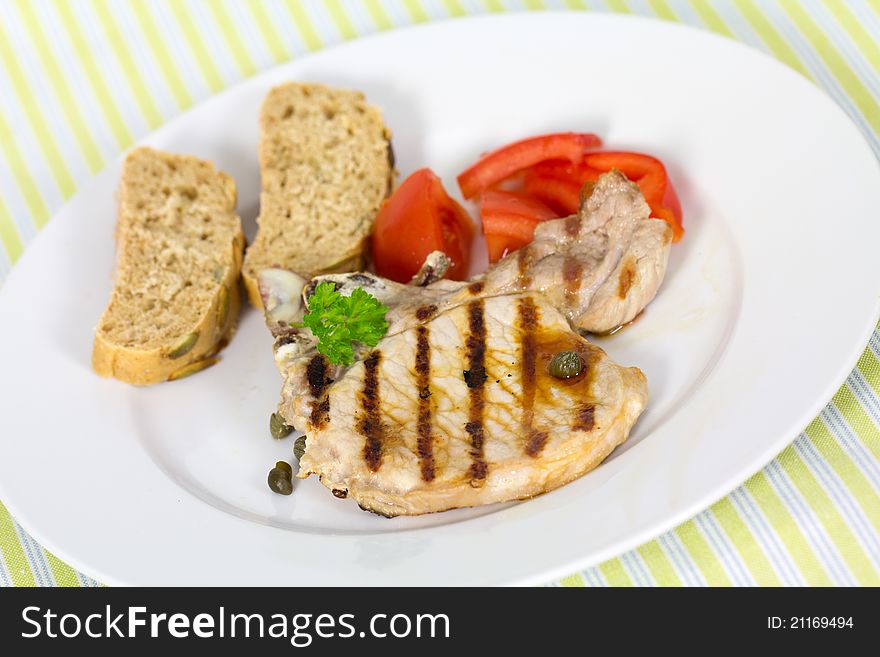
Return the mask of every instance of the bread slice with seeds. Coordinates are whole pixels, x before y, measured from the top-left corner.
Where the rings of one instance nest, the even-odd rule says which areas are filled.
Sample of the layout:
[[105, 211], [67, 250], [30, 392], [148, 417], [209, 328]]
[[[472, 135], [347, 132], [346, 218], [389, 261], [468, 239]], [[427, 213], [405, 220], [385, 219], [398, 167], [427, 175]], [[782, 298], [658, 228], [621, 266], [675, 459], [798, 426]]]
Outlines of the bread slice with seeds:
[[259, 151], [261, 178], [260, 213], [256, 238], [246, 253], [243, 275], [249, 297], [255, 306], [261, 307], [257, 278], [258, 270], [269, 267], [284, 267], [308, 278], [320, 273], [350, 271], [364, 268], [364, 254], [376, 214], [391, 189], [394, 173], [390, 135], [377, 108], [367, 103], [362, 93], [315, 84], [287, 83], [271, 89], [263, 103], [260, 117], [261, 137]]
[[235, 213], [236, 193], [235, 182], [208, 162], [188, 155], [176, 155], [144, 147], [133, 150], [124, 161], [119, 194], [119, 211], [116, 230], [117, 258], [114, 286], [109, 303], [96, 328], [92, 362], [96, 373], [140, 386], [180, 378], [214, 364], [216, 354], [234, 330], [240, 306], [239, 279], [243, 256], [244, 238], [239, 217]]

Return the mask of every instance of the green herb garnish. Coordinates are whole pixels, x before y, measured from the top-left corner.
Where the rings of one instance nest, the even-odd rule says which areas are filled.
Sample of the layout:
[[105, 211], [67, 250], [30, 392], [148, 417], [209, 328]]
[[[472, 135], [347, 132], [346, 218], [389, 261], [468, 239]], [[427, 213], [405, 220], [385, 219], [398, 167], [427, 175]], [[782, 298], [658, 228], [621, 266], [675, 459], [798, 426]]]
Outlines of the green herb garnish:
[[356, 288], [348, 298], [337, 292], [332, 282], [321, 282], [308, 300], [308, 312], [303, 316], [302, 324], [310, 329], [319, 340], [317, 347], [318, 351], [327, 356], [332, 363], [349, 366], [353, 361], [353, 342], [359, 342], [371, 347], [375, 346], [388, 330], [388, 324], [384, 317], [389, 309], [361, 288]]

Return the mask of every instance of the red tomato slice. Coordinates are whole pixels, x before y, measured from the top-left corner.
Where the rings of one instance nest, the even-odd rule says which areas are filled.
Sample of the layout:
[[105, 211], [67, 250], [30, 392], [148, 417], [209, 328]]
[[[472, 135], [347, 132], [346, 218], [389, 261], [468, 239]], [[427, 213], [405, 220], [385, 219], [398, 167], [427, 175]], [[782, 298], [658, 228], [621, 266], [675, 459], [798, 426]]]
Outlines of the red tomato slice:
[[579, 210], [582, 185], [576, 181], [543, 174], [531, 169], [526, 175], [523, 181], [523, 191], [539, 200], [554, 210], [558, 216], [567, 216], [575, 213]]
[[630, 179], [638, 184], [654, 216], [668, 221], [673, 229], [673, 241], [678, 242], [683, 235], [681, 207], [676, 193], [663, 164], [660, 160], [649, 155], [634, 152], [616, 151], [589, 153], [584, 160], [587, 166], [603, 171], [608, 171], [615, 168], [621, 171]]
[[383, 205], [376, 218], [372, 240], [372, 255], [376, 272], [381, 276], [400, 282], [407, 282], [417, 273], [430, 251], [441, 250], [454, 262], [446, 276], [456, 280], [462, 280], [467, 277], [474, 226], [467, 212], [446, 193], [439, 178], [429, 168], [423, 168], [410, 175]]
[[601, 144], [599, 137], [593, 134], [568, 132], [543, 135], [518, 141], [489, 153], [459, 175], [458, 182], [464, 198], [470, 199], [518, 171], [547, 160], [565, 160], [577, 163], [582, 162], [585, 151]]
[[495, 263], [507, 255], [524, 246], [528, 242], [522, 242], [514, 238], [502, 235], [487, 234], [485, 237], [487, 245], [488, 255], [490, 263]]
[[509, 214], [533, 218], [539, 221], [543, 221], [559, 217], [558, 213], [537, 199], [529, 195], [517, 192], [497, 190], [486, 190], [480, 196], [481, 217], [484, 213], [495, 214]]

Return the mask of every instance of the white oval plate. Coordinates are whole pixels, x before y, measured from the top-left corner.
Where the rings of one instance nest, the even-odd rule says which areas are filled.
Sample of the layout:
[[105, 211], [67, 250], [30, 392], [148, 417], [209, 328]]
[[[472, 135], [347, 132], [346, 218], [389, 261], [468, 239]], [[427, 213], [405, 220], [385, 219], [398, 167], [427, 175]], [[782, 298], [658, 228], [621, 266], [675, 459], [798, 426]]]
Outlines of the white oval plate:
[[252, 225], [258, 207], [257, 122], [259, 104], [271, 85], [295, 78], [361, 89], [386, 112], [402, 174], [429, 164], [455, 189], [453, 176], [485, 150], [520, 137], [557, 130], [595, 131], [612, 147], [639, 149], [665, 159], [682, 197], [688, 234], [673, 250], [669, 273], [658, 298], [635, 325], [601, 343], [616, 361], [644, 369], [651, 387], [650, 405], [628, 442], [595, 471], [558, 491], [524, 503], [389, 520], [361, 512], [351, 500], [338, 501], [314, 480], [301, 482], [291, 497], [274, 496], [265, 485], [266, 472], [276, 459], [290, 458], [291, 442], [270, 439], [266, 423], [280, 391], [267, 334], [257, 313], [248, 309], [220, 365], [187, 380], [140, 389], [94, 375], [90, 367], [91, 333], [108, 296], [113, 258], [114, 197], [121, 161], [100, 174], [61, 211], [17, 265], [0, 292], [0, 416], [2, 423], [0, 498], [27, 530], [57, 556], [109, 584], [526, 584], [546, 582], [631, 548], [705, 508], [767, 462], [811, 420], [851, 369], [877, 318], [880, 177], [874, 156], [845, 115], [810, 83], [763, 55], [728, 40], [665, 22], [569, 13], [514, 15], [434, 24], [357, 41], [276, 68], [213, 98], [149, 136], [146, 144], [208, 158], [237, 179], [241, 215]]

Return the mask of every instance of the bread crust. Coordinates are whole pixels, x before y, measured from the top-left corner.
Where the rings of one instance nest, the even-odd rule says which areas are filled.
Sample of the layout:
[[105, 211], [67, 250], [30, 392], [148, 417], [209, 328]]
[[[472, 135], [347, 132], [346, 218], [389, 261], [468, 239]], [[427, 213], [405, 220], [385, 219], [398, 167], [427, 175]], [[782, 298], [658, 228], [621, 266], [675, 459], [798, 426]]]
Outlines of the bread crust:
[[[225, 198], [225, 212], [234, 218], [237, 228], [221, 253], [217, 254], [221, 262], [225, 263], [224, 274], [220, 280], [213, 278], [215, 284], [209, 306], [182, 331], [184, 347], [179, 337], [165, 344], [148, 347], [122, 344], [102, 329], [113, 311], [115, 298], [123, 292], [117, 279], [114, 285], [110, 300], [96, 329], [92, 357], [92, 368], [101, 376], [112, 377], [133, 385], [149, 385], [184, 376], [199, 369], [202, 363], [206, 365], [225, 345], [234, 334], [241, 305], [241, 295], [239, 282], [245, 240], [240, 220], [235, 214], [236, 192], [235, 184], [231, 177], [214, 169], [210, 164], [189, 156], [174, 155], [140, 147], [128, 155], [126, 166], [133, 158], [152, 157], [163, 158], [181, 167], [194, 163], [211, 166]], [[116, 277], [127, 264], [130, 231], [125, 222], [131, 221], [123, 189], [120, 195], [120, 216], [116, 231], [118, 256], [116, 267]], [[124, 166], [121, 187], [138, 183]], [[189, 309], [179, 308], [180, 314], [185, 314]], [[205, 271], [205, 276], [213, 276], [213, 272]], [[143, 322], [149, 322], [151, 318], [145, 315]]]
[[[272, 88], [264, 100], [260, 117], [261, 135], [259, 155], [261, 174], [261, 206], [256, 238], [246, 252], [242, 278], [250, 301], [257, 309], [262, 307], [257, 281], [258, 269], [276, 266], [290, 269], [304, 276], [357, 270], [363, 268], [375, 216], [392, 189], [395, 174], [390, 132], [384, 124], [380, 110], [366, 102], [362, 93], [322, 85], [289, 82]], [[333, 195], [338, 195], [339, 203], [332, 206]]]

